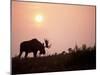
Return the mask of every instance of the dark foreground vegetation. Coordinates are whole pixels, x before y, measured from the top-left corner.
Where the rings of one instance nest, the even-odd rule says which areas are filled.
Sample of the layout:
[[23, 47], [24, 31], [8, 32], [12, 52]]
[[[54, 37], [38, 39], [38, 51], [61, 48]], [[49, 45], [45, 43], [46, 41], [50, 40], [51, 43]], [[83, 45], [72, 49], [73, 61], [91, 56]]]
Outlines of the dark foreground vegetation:
[[71, 48], [67, 49], [69, 50], [69, 53], [66, 53], [64, 50], [63, 52], [59, 54], [55, 53], [54, 55], [44, 56], [46, 57], [29, 58], [20, 58], [16, 57], [12, 58], [12, 74], [18, 74], [33, 73], [37, 73], [50, 72], [65, 71], [79, 70], [83, 70], [96, 69], [96, 49], [95, 45], [94, 47], [88, 47], [87, 49], [86, 45], [83, 45], [82, 48], [78, 48], [76, 45], [75, 49], [72, 50]]

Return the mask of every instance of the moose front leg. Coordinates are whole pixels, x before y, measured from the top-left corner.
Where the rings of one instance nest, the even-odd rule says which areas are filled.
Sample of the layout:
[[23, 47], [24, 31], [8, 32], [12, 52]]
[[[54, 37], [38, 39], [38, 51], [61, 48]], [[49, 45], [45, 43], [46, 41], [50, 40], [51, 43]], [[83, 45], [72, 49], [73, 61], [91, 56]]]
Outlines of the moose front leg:
[[37, 57], [37, 51], [34, 51], [33, 54], [34, 57]]

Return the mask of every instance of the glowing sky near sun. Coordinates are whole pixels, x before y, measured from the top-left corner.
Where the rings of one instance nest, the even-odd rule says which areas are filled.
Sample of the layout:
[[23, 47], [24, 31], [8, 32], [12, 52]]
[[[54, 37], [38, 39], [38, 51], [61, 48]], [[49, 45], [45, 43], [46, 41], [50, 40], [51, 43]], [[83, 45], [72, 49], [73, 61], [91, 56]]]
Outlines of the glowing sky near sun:
[[95, 6], [88, 6], [74, 5], [52, 4], [42, 3], [24, 2], [19, 2], [13, 1], [12, 4], [12, 56], [14, 56], [18, 55], [19, 51], [20, 43], [23, 41], [29, 40], [33, 38], [38, 38], [43, 43], [45, 38], [49, 40], [52, 45], [50, 49], [46, 49], [47, 55], [50, 54], [52, 54], [56, 52], [59, 53], [65, 50], [66, 52], [69, 47], [73, 48], [75, 45], [76, 42], [78, 46], [82, 46], [80, 45], [85, 44], [88, 46], [93, 46], [95, 43]]

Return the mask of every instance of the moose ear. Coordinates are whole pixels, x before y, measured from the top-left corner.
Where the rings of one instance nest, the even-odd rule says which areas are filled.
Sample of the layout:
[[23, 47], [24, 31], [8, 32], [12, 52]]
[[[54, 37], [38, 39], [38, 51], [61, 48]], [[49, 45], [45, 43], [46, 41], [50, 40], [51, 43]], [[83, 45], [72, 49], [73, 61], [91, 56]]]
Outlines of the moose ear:
[[44, 46], [44, 43], [41, 44]]

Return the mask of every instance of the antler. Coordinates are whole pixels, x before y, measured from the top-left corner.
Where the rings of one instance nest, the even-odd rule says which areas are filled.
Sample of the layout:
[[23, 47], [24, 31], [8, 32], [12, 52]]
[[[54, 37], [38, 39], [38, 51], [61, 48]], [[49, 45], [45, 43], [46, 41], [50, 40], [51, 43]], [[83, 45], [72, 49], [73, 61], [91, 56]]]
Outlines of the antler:
[[45, 41], [45, 43], [47, 48], [50, 48], [51, 47], [51, 43], [49, 46], [49, 42], [46, 38]]

